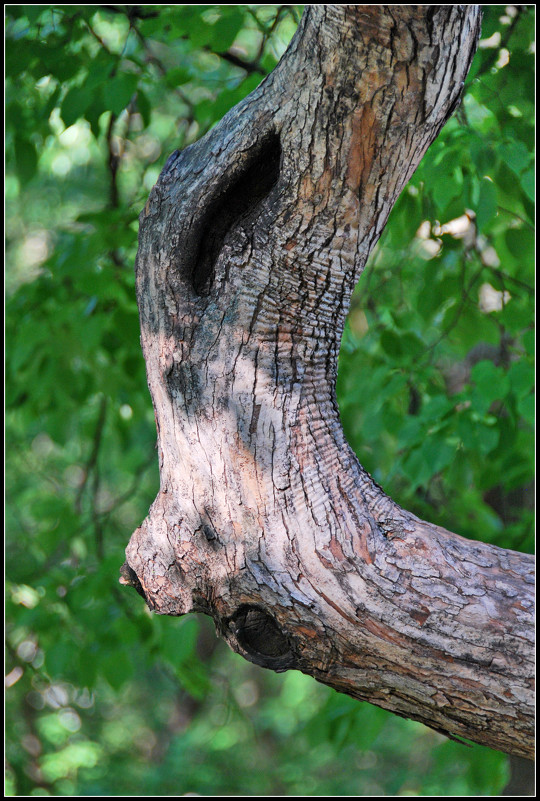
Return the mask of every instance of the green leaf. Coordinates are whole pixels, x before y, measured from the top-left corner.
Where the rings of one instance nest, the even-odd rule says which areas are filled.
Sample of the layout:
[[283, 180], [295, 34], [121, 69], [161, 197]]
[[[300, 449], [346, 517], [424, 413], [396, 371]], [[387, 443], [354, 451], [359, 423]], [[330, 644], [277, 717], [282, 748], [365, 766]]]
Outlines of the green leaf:
[[412, 489], [426, 484], [433, 474], [430, 467], [427, 463], [421, 447], [412, 451], [407, 455], [402, 464], [402, 468], [410, 483]]
[[492, 145], [484, 143], [482, 139], [473, 138], [470, 143], [470, 149], [471, 157], [479, 175], [482, 176], [486, 174], [490, 174], [495, 167], [497, 160], [497, 153], [495, 149]]
[[211, 44], [214, 51], [218, 53], [222, 53], [228, 51], [233, 44], [244, 20], [244, 13], [236, 6], [220, 6], [222, 17], [214, 24], [211, 39]]
[[37, 169], [38, 159], [36, 150], [33, 144], [28, 140], [17, 136], [14, 143], [15, 153], [15, 159], [18, 176], [23, 184], [27, 183], [35, 176]]
[[431, 398], [422, 406], [421, 413], [422, 419], [430, 421], [437, 420], [441, 420], [447, 413], [453, 409], [453, 402], [445, 396], [441, 394]]
[[495, 216], [497, 209], [497, 191], [493, 182], [487, 178], [483, 178], [480, 183], [480, 188], [478, 202], [476, 208], [476, 219], [478, 230], [483, 231]]
[[522, 174], [520, 179], [521, 185], [524, 191], [529, 199], [534, 202], [535, 198], [535, 169], [531, 169], [526, 171]]
[[512, 227], [507, 230], [505, 236], [505, 243], [510, 253], [516, 260], [516, 270], [511, 272], [517, 277], [523, 276], [524, 265], [533, 263], [535, 252], [535, 238], [534, 233], [531, 229], [523, 227], [517, 228]]
[[89, 70], [84, 82], [85, 88], [94, 92], [104, 84], [108, 82], [113, 71], [117, 65], [117, 60], [103, 50], [98, 53], [97, 57], [93, 59], [91, 69]]
[[202, 48], [208, 46], [212, 43], [214, 33], [213, 26], [208, 24], [201, 18], [199, 18], [196, 25], [189, 25], [189, 38], [191, 43], [194, 48]]
[[[78, 651], [75, 643], [60, 640], [49, 646], [46, 652], [46, 666], [49, 674], [53, 679], [66, 678], [66, 674], [69, 675], [77, 661]], [[67, 670], [71, 668], [71, 671]]]
[[532, 392], [535, 382], [534, 370], [533, 365], [525, 361], [520, 361], [512, 364], [508, 372], [508, 376], [512, 392], [519, 398], [526, 396]]
[[510, 333], [515, 334], [525, 330], [530, 325], [531, 319], [531, 311], [529, 299], [527, 298], [512, 297], [512, 298], [497, 315], [499, 320], [507, 329]]
[[99, 662], [99, 670], [113, 689], [118, 690], [124, 686], [131, 678], [134, 672], [134, 666], [127, 652], [120, 648], [115, 648], [115, 650], [104, 655]]
[[84, 86], [80, 87], [72, 87], [67, 93], [63, 100], [60, 112], [64, 125], [68, 128], [72, 125], [79, 119], [84, 116], [86, 111], [92, 102], [94, 95], [92, 90]]
[[33, 43], [22, 41], [14, 42], [10, 40], [6, 41], [5, 56], [5, 72], [6, 78], [17, 78], [28, 69], [33, 59]]
[[452, 462], [455, 456], [456, 450], [456, 446], [450, 444], [442, 438], [428, 435], [421, 447], [421, 453], [425, 463], [431, 475], [438, 473]]
[[406, 447], [419, 444], [424, 440], [425, 432], [425, 422], [418, 416], [408, 416], [399, 431], [399, 440], [402, 445]]
[[165, 80], [168, 86], [175, 88], [189, 82], [192, 78], [191, 70], [187, 67], [179, 66], [168, 70], [165, 76]]
[[131, 73], [120, 73], [105, 84], [103, 88], [103, 97], [106, 109], [110, 110], [114, 115], [119, 115], [129, 103], [137, 90], [138, 80], [138, 76]]
[[453, 171], [451, 174], [440, 174], [432, 189], [432, 195], [439, 212], [438, 217], [444, 212], [452, 200], [462, 194], [463, 180], [461, 174], [456, 175]]
[[499, 431], [495, 426], [490, 427], [485, 425], [479, 424], [476, 429], [476, 440], [480, 453], [486, 455], [492, 451], [497, 447], [499, 440]]
[[533, 394], [530, 394], [525, 397], [520, 399], [517, 407], [519, 412], [527, 422], [534, 426], [535, 422], [535, 398]]
[[383, 349], [391, 358], [400, 358], [403, 352], [401, 338], [394, 331], [386, 330], [382, 333], [380, 341]]
[[499, 146], [497, 150], [501, 158], [514, 173], [519, 176], [522, 172], [530, 163], [531, 159], [531, 155], [523, 142], [517, 141], [513, 141]]
[[199, 629], [197, 621], [193, 618], [186, 618], [179, 624], [170, 620], [163, 620], [161, 628], [160, 653], [172, 666], [176, 668], [183, 662], [191, 657], [194, 653], [197, 634]]
[[471, 380], [476, 384], [471, 394], [472, 408], [482, 415], [486, 414], [493, 402], [506, 396], [510, 388], [510, 382], [508, 376], [502, 368], [496, 367], [490, 360], [483, 360], [474, 365], [471, 371]]
[[200, 660], [193, 658], [187, 662], [176, 666], [174, 671], [178, 679], [187, 692], [195, 698], [201, 700], [208, 694], [211, 689], [211, 684], [207, 674]]
[[44, 7], [39, 5], [29, 5], [24, 7], [24, 13], [27, 18], [31, 24], [35, 24], [42, 14], [44, 12]]
[[529, 356], [534, 356], [535, 352], [535, 332], [531, 330], [527, 330], [523, 336], [523, 343], [526, 351]]

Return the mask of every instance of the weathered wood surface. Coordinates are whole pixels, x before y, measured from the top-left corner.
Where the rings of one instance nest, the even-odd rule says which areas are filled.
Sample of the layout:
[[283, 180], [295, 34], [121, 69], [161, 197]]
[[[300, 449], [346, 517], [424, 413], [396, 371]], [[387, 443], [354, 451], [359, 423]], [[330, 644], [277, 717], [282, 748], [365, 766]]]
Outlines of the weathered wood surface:
[[277, 670], [296, 668], [339, 690], [424, 723], [451, 736], [465, 737], [513, 754], [532, 755], [533, 600], [532, 558], [466, 539], [420, 520], [395, 504], [365, 472], [343, 437], [335, 395], [337, 355], [350, 295], [398, 195], [458, 101], [479, 34], [479, 6], [308, 6], [290, 47], [273, 73], [198, 143], [171, 156], [142, 213], [136, 270], [143, 347], [158, 429], [161, 488], [146, 520], [130, 539], [122, 581], [138, 586], [153, 611], [174, 616], [196, 611], [208, 613], [232, 648], [253, 662]]

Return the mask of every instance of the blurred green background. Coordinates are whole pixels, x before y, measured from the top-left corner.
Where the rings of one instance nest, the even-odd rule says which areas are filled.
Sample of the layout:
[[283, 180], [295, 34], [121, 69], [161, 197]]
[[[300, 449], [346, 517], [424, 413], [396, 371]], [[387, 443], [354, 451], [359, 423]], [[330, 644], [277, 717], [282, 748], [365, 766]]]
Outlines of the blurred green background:
[[[137, 243], [137, 216], [169, 153], [198, 139], [274, 67], [295, 30], [302, 6], [33, 6], [6, 6], [7, 440], [6, 454], [7, 594], [6, 728], [7, 795], [499, 795], [510, 779], [509, 758], [491, 750], [454, 743], [426, 728], [334, 692], [297, 672], [276, 675], [245, 662], [216, 639], [209, 619], [198, 616], [174, 619], [151, 616], [136, 593], [117, 584], [124, 547], [154, 498], [159, 484], [154, 421], [140, 348], [133, 267]], [[460, 107], [434, 143], [398, 203], [354, 295], [340, 356], [338, 391], [344, 428], [362, 463], [391, 496], [414, 513], [472, 538], [523, 551], [532, 549], [534, 232], [533, 228], [534, 6], [484, 6], [483, 33]]]

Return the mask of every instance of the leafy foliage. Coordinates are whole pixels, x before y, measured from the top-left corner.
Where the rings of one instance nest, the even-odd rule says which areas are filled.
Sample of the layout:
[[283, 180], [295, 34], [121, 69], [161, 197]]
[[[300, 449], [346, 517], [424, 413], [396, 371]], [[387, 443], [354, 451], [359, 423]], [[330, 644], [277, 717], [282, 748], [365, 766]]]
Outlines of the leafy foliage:
[[[169, 152], [199, 138], [274, 67], [294, 31], [302, 8], [291, 6], [8, 6], [6, 24], [7, 362], [7, 727], [8, 793], [12, 795], [180, 795], [185, 793], [275, 795], [482, 795], [499, 793], [507, 778], [507, 758], [477, 746], [467, 750], [418, 725], [341, 696], [294, 671], [280, 677], [245, 663], [217, 641], [203, 618], [164, 619], [148, 615], [143, 603], [116, 584], [128, 535], [140, 523], [158, 488], [154, 422], [140, 349], [133, 272], [138, 214]], [[533, 6], [488, 6], [485, 11], [483, 39], [467, 83], [464, 103], [433, 145], [398, 204], [354, 296], [340, 359], [339, 398], [345, 429], [362, 462], [389, 493], [418, 514], [466, 534], [523, 551], [532, 547], [533, 284]]]

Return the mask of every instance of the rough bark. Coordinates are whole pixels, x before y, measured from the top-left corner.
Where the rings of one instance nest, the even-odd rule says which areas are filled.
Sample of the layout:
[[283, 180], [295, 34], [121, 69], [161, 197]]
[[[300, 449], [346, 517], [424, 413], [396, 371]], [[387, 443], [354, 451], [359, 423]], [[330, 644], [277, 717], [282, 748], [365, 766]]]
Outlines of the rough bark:
[[362, 468], [344, 438], [335, 395], [337, 355], [350, 295], [398, 195], [458, 101], [480, 30], [479, 6], [308, 6], [290, 47], [273, 73], [198, 143], [170, 157], [142, 213], [136, 271], [143, 346], [159, 437], [161, 488], [146, 520], [130, 539], [122, 582], [136, 586], [155, 612], [177, 616], [194, 611], [207, 612], [232, 648], [256, 664], [276, 670], [298, 669], [343, 692], [421, 722], [450, 736], [464, 737], [513, 754], [530, 756], [532, 733], [532, 558], [467, 539], [420, 520], [394, 503]]

